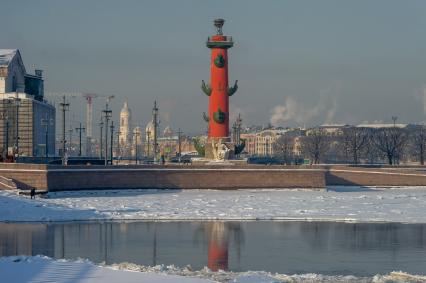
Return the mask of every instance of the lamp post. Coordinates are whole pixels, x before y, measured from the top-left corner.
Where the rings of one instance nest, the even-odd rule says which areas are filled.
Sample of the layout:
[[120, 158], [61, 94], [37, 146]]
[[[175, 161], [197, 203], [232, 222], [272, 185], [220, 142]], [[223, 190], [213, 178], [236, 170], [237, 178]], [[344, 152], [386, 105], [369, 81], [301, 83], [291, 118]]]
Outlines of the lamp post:
[[108, 109], [108, 103], [106, 103], [106, 107], [105, 108], [102, 112], [104, 113], [105, 123], [105, 157], [104, 157], [105, 162], [105, 166], [108, 165], [108, 127], [109, 119], [110, 119], [112, 115], [112, 111]]
[[64, 94], [63, 98], [63, 102], [62, 102], [59, 104], [63, 115], [63, 128], [62, 147], [63, 145], [62, 152], [62, 165], [66, 165], [66, 111], [70, 110], [69, 109], [70, 104], [66, 102], [66, 99]]
[[82, 154], [82, 132], [86, 131], [85, 130], [85, 127], [82, 127], [82, 123], [80, 121], [80, 126], [74, 130], [79, 131], [79, 152], [78, 156], [81, 156]]
[[135, 133], [134, 131], [135, 137], [135, 164], [138, 164], [138, 137], [140, 134], [140, 132], [136, 129]]
[[237, 126], [235, 121], [232, 126], [233, 131], [232, 136], [232, 142], [235, 144], [237, 144]]
[[103, 129], [104, 123], [102, 118], [101, 116], [101, 120], [99, 124], [100, 128], [100, 152], [99, 150], [100, 154], [100, 159], [104, 158], [103, 157]]
[[180, 165], [181, 161], [181, 136], [182, 132], [180, 128], [179, 127], [177, 134], [178, 132], [178, 162]]
[[9, 120], [8, 115], [6, 110], [4, 110], [1, 114], [1, 118], [5, 120], [6, 134], [6, 135], [3, 146], [4, 150], [3, 148], [4, 159], [7, 159], [8, 152], [8, 148], [9, 132]]
[[70, 124], [70, 128], [68, 130], [69, 135], [68, 146], [67, 153], [68, 151], [70, 156], [72, 152], [72, 137], [73, 129], [71, 125]]
[[15, 96], [14, 101], [16, 108], [16, 127], [15, 144], [15, 150], [16, 148], [15, 157], [18, 158], [19, 156], [19, 108], [21, 103], [21, 99], [18, 97], [18, 93], [16, 93], [16, 98]]
[[119, 165], [119, 161], [121, 158], [120, 140], [121, 131], [117, 131], [116, 133], [117, 137], [117, 160], [116, 164]]
[[158, 109], [156, 101], [155, 100], [154, 105], [152, 112], [153, 117], [153, 121], [154, 141], [153, 150], [154, 156], [154, 160], [153, 158], [154, 164], [158, 163], [157, 157], [158, 147], [157, 141], [158, 135], [158, 123], [159, 125], [158, 118]]
[[113, 142], [114, 128], [114, 124], [112, 120], [111, 122], [110, 131], [111, 129], [110, 138], [110, 153], [111, 159], [110, 164], [113, 165]]
[[147, 155], [148, 159], [150, 155], [150, 138], [151, 132], [149, 129], [147, 132]]

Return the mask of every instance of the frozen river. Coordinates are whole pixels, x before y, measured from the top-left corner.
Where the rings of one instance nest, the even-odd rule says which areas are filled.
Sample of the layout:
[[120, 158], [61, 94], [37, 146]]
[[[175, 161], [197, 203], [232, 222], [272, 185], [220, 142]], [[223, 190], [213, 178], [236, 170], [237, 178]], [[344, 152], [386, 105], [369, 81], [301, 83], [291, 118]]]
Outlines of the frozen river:
[[426, 207], [426, 191], [425, 187], [383, 188], [353, 187], [337, 187], [326, 190], [240, 190], [226, 191], [204, 190], [121, 190], [99, 191], [85, 191], [50, 193], [44, 198], [38, 198], [34, 200], [5, 191], [0, 191], [0, 221], [66, 221], [97, 220], [171, 220], [175, 221], [184, 220], [297, 220], [375, 222], [426, 223], [426, 210], [421, 208]]
[[179, 271], [190, 265], [190, 270], [201, 270], [206, 266], [213, 270], [222, 270], [235, 272], [260, 271], [283, 274], [303, 274], [312, 273], [332, 276], [353, 275], [357, 277], [369, 277], [401, 270], [413, 274], [426, 274], [426, 224], [366, 223], [306, 222], [254, 221], [238, 222], [139, 222], [121, 223], [113, 222], [89, 223], [21, 224], [6, 223], [0, 224], [0, 256], [25, 255], [44, 255], [58, 259], [73, 259], [82, 258], [108, 265], [123, 263], [130, 263], [143, 266], [174, 265]]

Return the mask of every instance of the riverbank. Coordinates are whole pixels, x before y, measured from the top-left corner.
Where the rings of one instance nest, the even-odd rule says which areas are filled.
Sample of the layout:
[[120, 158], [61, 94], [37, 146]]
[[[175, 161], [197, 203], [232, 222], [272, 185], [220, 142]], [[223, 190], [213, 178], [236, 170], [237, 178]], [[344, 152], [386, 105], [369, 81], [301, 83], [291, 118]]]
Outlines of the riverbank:
[[13, 282], [17, 283], [32, 282], [55, 282], [59, 283], [63, 282], [96, 283], [114, 283], [118, 282], [135, 283], [140, 282], [163, 283], [181, 282], [184, 283], [213, 283], [214, 281], [205, 279], [163, 274], [151, 272], [132, 272], [128, 270], [122, 270], [97, 266], [87, 260], [67, 261], [69, 260], [55, 260], [42, 256], [17, 256], [13, 257], [6, 257], [0, 258], [0, 268], [1, 278], [3, 282]]
[[205, 269], [198, 271], [193, 271], [188, 268], [179, 268], [172, 266], [157, 266], [149, 267], [126, 263], [109, 266], [98, 266], [87, 260], [55, 260], [42, 256], [18, 256], [0, 258], [0, 269], [3, 281], [16, 283], [33, 282], [53, 282], [106, 283], [119, 282], [134, 283], [138, 282], [165, 283], [171, 282], [178, 283], [212, 283], [216, 282], [253, 283], [277, 283], [284, 282], [307, 283], [335, 282], [360, 283], [411, 282], [426, 282], [426, 276], [409, 274], [402, 272], [392, 272], [388, 274], [369, 277], [343, 276], [339, 275], [303, 274], [288, 275], [284, 274], [273, 274], [266, 272], [257, 272], [253, 271], [243, 272], [229, 272], [223, 271], [215, 272]]
[[325, 190], [237, 190], [229, 191], [207, 190], [117, 190], [95, 191], [57, 192], [48, 193], [45, 198], [37, 198], [33, 200], [26, 196], [19, 196], [13, 191], [0, 191], [0, 221], [30, 222], [49, 221], [127, 220], [162, 220], [166, 221], [195, 220], [293, 220], [326, 221], [381, 222], [426, 223], [426, 211], [419, 208], [426, 207], [426, 187], [381, 188], [377, 187], [329, 187]]

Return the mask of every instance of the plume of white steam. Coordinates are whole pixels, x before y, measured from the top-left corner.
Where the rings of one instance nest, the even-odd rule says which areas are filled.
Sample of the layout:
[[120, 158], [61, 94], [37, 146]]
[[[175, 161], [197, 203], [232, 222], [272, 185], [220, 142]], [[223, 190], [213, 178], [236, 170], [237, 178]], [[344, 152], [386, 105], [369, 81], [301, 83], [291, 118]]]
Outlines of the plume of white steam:
[[276, 125], [289, 121], [293, 121], [300, 125], [306, 124], [313, 119], [325, 114], [325, 123], [330, 123], [333, 121], [337, 107], [337, 98], [330, 98], [324, 95], [320, 95], [318, 101], [315, 106], [311, 107], [307, 107], [293, 98], [291, 97], [286, 97], [283, 105], [278, 105], [274, 107], [271, 111], [271, 116], [270, 120], [271, 124]]
[[326, 117], [324, 122], [327, 124], [334, 122], [333, 120], [337, 109], [337, 99], [333, 99], [332, 101], [331, 108], [328, 109], [326, 113]]

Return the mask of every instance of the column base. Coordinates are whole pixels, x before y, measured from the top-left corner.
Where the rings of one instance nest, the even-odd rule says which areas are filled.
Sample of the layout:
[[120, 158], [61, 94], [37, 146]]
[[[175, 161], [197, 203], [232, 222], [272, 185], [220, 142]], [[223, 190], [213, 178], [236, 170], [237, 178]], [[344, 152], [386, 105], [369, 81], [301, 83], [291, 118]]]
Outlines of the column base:
[[224, 160], [230, 160], [235, 159], [235, 143], [231, 142], [229, 137], [218, 138], [214, 138], [212, 137], [207, 140], [205, 147], [205, 159], [211, 160], [215, 160], [219, 161]]

